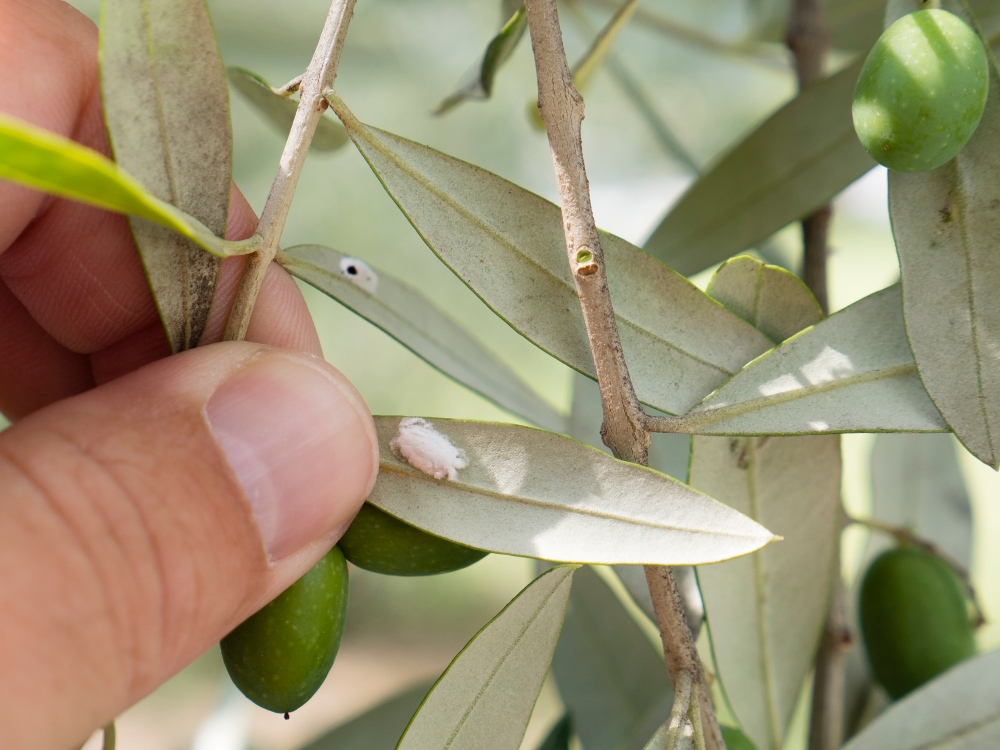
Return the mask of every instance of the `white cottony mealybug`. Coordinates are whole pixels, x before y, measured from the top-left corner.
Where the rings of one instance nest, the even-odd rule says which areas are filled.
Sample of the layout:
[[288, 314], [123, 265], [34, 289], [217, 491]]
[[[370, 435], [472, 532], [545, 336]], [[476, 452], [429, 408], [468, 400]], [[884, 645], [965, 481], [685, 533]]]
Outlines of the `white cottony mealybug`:
[[456, 480], [458, 470], [467, 468], [468, 464], [465, 453], [452, 444], [450, 440], [425, 420], [418, 417], [407, 417], [400, 420], [396, 435], [390, 442], [389, 446], [395, 455], [420, 471], [437, 479]]

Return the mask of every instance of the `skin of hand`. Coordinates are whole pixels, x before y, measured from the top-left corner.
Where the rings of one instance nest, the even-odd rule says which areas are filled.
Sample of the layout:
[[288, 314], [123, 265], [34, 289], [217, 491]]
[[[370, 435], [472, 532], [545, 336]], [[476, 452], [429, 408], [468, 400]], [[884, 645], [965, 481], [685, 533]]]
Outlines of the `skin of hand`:
[[[362, 399], [344, 377], [321, 359], [319, 341], [303, 300], [288, 274], [271, 266], [244, 343], [217, 343], [171, 357], [125, 218], [0, 181], [0, 410], [14, 423], [0, 438], [0, 748], [69, 749], [184, 667], [304, 573], [336, 542], [372, 488], [378, 469], [378, 449], [371, 417]], [[101, 114], [96, 30], [91, 22], [60, 0], [0, 0], [0, 110], [110, 154]], [[224, 265], [205, 343], [218, 341], [243, 261], [231, 258]], [[227, 237], [242, 238], [252, 233], [256, 218], [242, 196], [233, 189]]]

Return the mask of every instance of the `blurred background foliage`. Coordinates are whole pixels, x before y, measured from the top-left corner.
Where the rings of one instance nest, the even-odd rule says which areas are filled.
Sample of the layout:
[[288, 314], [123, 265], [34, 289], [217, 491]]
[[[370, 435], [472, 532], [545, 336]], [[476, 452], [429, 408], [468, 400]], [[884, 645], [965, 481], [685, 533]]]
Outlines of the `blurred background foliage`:
[[[786, 0], [644, 0], [615, 45], [615, 76], [602, 67], [583, 90], [588, 111], [582, 132], [598, 225], [640, 244], [693, 177], [685, 160], [665, 147], [656, 128], [669, 130], [698, 166], [708, 165], [794, 94], [795, 84], [782, 39]], [[215, 650], [127, 713], [119, 723], [119, 747], [149, 750], [291, 749], [409, 684], [436, 676], [463, 644], [531, 578], [530, 561], [492, 556], [467, 570], [430, 579], [395, 579], [353, 570], [349, 622], [340, 655], [323, 690], [287, 723], [232, 694]], [[341, 98], [365, 121], [474, 163], [554, 200], [556, 191], [546, 139], [526, 114], [534, 96], [534, 72], [527, 36], [497, 78], [490, 101], [466, 103], [441, 118], [431, 112], [464, 79], [502, 23], [499, 0], [360, 0], [352, 23], [337, 83]], [[433, 256], [389, 198], [358, 153], [349, 146], [334, 153], [312, 155], [305, 167], [282, 244], [323, 243], [379, 266], [424, 291], [506, 361], [558, 409], [569, 410], [572, 373], [509, 329]], [[374, 413], [513, 421], [511, 416], [440, 374], [373, 327], [313, 289], [302, 288], [316, 319], [326, 357], [354, 381]], [[247, 67], [277, 86], [299, 74], [308, 63], [328, 9], [328, 0], [208, 0], [225, 63]], [[830, 308], [838, 309], [897, 280], [898, 270], [886, 209], [886, 177], [881, 167], [858, 181], [838, 199], [831, 229]], [[238, 94], [233, 93], [234, 178], [258, 213], [262, 208], [284, 141]], [[1000, 525], [997, 475], [963, 453], [962, 468], [973, 495], [977, 539], [973, 569], [989, 618], [1000, 618], [1000, 557], [986, 540]], [[839, 67], [878, 36], [883, 4], [870, 0], [831, 0], [830, 18], [837, 46], [830, 66]], [[572, 0], [561, 8], [569, 59], [577, 59], [619, 4], [613, 0]], [[873, 436], [845, 437], [845, 494], [850, 511], [863, 515], [870, 504], [869, 458]], [[533, 747], [560, 713], [557, 696], [550, 687], [544, 692], [524, 746]], [[794, 270], [801, 250], [797, 224], [775, 236], [776, 256]], [[621, 85], [621, 70], [637, 83], [659, 122], [642, 113]], [[845, 537], [845, 564], [858, 560], [867, 533], [851, 529]], [[991, 623], [980, 632], [984, 648], [1000, 644], [1000, 624]], [[96, 21], [99, 0], [70, 0]], [[704, 288], [712, 269], [694, 278]]]

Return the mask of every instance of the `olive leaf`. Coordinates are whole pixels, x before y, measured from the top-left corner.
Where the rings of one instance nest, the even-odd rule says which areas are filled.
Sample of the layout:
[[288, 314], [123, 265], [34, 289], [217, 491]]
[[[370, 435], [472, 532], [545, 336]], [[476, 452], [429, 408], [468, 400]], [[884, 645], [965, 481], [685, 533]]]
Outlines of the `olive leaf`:
[[300, 750], [394, 750], [409, 721], [429, 691], [431, 685], [422, 683], [398, 693], [392, 696], [361, 714], [341, 724], [300, 748]]
[[260, 247], [258, 238], [236, 242], [221, 239], [197, 219], [152, 195], [132, 176], [97, 151], [13, 117], [0, 113], [0, 179], [8, 180], [54, 195], [116, 212], [140, 217], [159, 224], [193, 241], [209, 252], [220, 257], [253, 253]]
[[[364, 157], [428, 246], [503, 319], [532, 342], [580, 372], [596, 377], [578, 298], [568, 267], [560, 210], [555, 205], [491, 173], [395, 135], [362, 124], [332, 92], [327, 97]], [[614, 299], [622, 345], [639, 399], [665, 413], [683, 413], [724, 382], [745, 363], [774, 345], [770, 340], [681, 277], [619, 237], [602, 233], [610, 289]]]
[[573, 67], [572, 73], [574, 85], [581, 89], [586, 86], [591, 77], [601, 66], [611, 51], [618, 38], [631, 19], [638, 5], [638, 0], [624, 0], [606, 24], [596, 36], [578, 62]]
[[443, 373], [524, 419], [545, 429], [560, 432], [565, 431], [566, 419], [543, 400], [502, 361], [449, 316], [418, 291], [378, 269], [370, 269], [375, 281], [366, 288], [342, 270], [356, 260], [329, 248], [312, 245], [291, 247], [278, 256], [278, 262], [296, 277], [317, 288], [381, 329]]
[[[230, 85], [242, 94], [277, 130], [281, 135], [286, 136], [290, 131], [299, 103], [276, 92], [264, 78], [238, 65], [225, 68]], [[343, 127], [336, 121], [328, 117], [321, 117], [319, 121], [309, 146], [312, 150], [324, 152], [338, 149], [350, 141]]]
[[593, 569], [585, 566], [576, 572], [561, 635], [553, 658], [552, 669], [564, 705], [575, 718], [575, 729], [582, 745], [590, 750], [640, 750], [652, 731], [669, 716], [673, 693], [659, 650], [623, 607], [615, 594]]
[[[793, 437], [737, 438], [695, 436], [688, 483], [784, 535], [784, 540], [742, 558], [698, 568], [698, 578], [712, 634], [712, 653], [728, 702], [744, 730], [760, 750], [781, 750], [787, 727], [806, 676], [810, 673], [824, 626], [838, 558], [836, 553], [840, 532], [840, 487], [841, 463], [839, 435]], [[779, 340], [818, 322], [823, 316], [811, 293], [802, 282], [783, 270], [743, 256], [721, 266], [709, 286], [708, 293]]]
[[849, 432], [946, 432], [947, 427], [919, 380], [904, 330], [900, 290], [898, 284], [870, 295], [788, 340], [756, 360], [678, 421], [680, 430], [694, 434], [733, 435], [777, 435]]
[[558, 566], [539, 576], [523, 590], [464, 647], [435, 684], [408, 725], [396, 750], [426, 750], [430, 748], [448, 748], [452, 750], [518, 750], [532, 710], [549, 667], [562, 624], [575, 566]]
[[483, 550], [555, 561], [607, 564], [679, 565], [715, 561], [750, 552], [773, 540], [773, 535], [755, 522], [683, 484], [653, 470], [613, 458], [597, 450], [558, 435], [516, 425], [435, 419], [431, 426], [464, 456], [465, 469], [454, 463], [456, 479], [439, 481], [397, 456], [391, 443], [400, 431], [399, 417], [380, 417], [375, 419], [380, 449], [381, 473], [368, 502], [412, 525], [436, 535]]
[[570, 744], [573, 733], [572, 715], [567, 713], [554, 725], [542, 744], [538, 746], [537, 750], [570, 750]]
[[896, 703], [844, 746], [843, 750], [993, 750], [1000, 745], [1000, 703], [996, 700], [1000, 690], [1000, 651], [992, 651], [959, 664]]
[[[931, 172], [906, 174], [890, 171], [889, 184], [890, 215], [901, 268], [906, 331], [923, 384], [946, 421], [968, 450], [983, 462], [995, 468], [1000, 467], [1000, 316], [996, 314], [995, 295], [1000, 278], [1000, 254], [996, 253], [1000, 235], [1000, 220], [996, 208], [1000, 195], [997, 177], [1000, 171], [1000, 88], [995, 65], [991, 65], [989, 98], [978, 129], [958, 157]], [[946, 2], [942, 7], [973, 23], [960, 2]], [[897, 3], [889, 11], [903, 12], [913, 3]]]
[[857, 139], [851, 117], [852, 97], [861, 62], [805, 89], [744, 139], [690, 187], [646, 241], [643, 249], [684, 276], [696, 273], [750, 247], [829, 202], [831, 198], [876, 165]]
[[[116, 161], [136, 177], [157, 197], [197, 217], [214, 235], [225, 236], [231, 180], [232, 137], [225, 75], [204, 0], [103, 0], [100, 40], [101, 82], [105, 118]], [[129, 221], [173, 352], [195, 347], [208, 320], [221, 260], [202, 251], [195, 243], [145, 219], [133, 216]]]
[[[472, 99], [488, 99], [492, 94], [494, 80], [499, 70], [512, 54], [527, 28], [527, 18], [523, 2], [509, 13], [505, 14], [505, 22], [499, 32], [488, 44], [481, 61], [476, 65], [471, 77], [455, 91], [440, 103], [434, 113], [438, 115], [444, 114], [465, 101]], [[505, 2], [504, 11], [509, 10]]]

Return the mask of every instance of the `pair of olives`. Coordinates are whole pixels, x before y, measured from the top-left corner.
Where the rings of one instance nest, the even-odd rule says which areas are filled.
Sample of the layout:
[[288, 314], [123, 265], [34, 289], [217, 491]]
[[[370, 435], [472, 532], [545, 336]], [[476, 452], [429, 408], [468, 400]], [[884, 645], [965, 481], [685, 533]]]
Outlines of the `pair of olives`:
[[864, 147], [876, 161], [894, 170], [905, 172], [920, 172], [934, 169], [953, 159], [971, 138], [981, 119], [987, 99], [990, 73], [986, 50], [978, 34], [956, 15], [942, 9], [925, 9], [907, 15], [893, 23], [876, 42], [862, 68], [855, 91], [852, 112], [855, 129]]
[[221, 647], [224, 663], [235, 685], [253, 702], [269, 710], [287, 715], [303, 705], [318, 690], [332, 667], [343, 634], [349, 587], [347, 562], [378, 573], [409, 576], [443, 573], [466, 567], [488, 554], [432, 535], [405, 523], [366, 502], [340, 542], [297, 582], [239, 626], [222, 640]]

